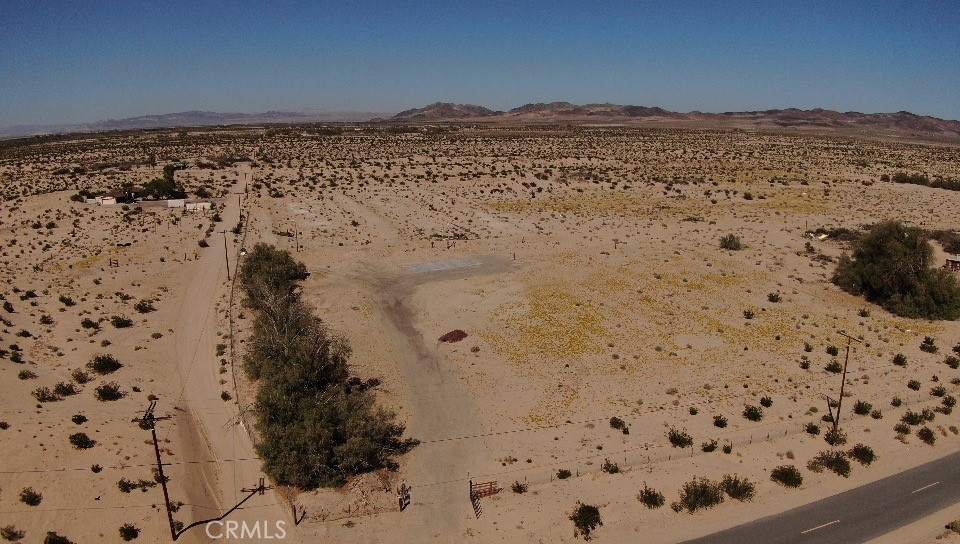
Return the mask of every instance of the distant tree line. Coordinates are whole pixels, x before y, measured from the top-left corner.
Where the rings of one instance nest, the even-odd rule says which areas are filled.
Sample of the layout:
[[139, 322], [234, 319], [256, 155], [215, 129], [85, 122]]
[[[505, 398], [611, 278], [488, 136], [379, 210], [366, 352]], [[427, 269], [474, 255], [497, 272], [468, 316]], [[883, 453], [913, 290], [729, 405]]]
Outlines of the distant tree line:
[[840, 258], [832, 281], [847, 292], [865, 297], [869, 301], [879, 304], [892, 313], [903, 317], [954, 320], [960, 317], [960, 286], [952, 273], [941, 268], [933, 268], [933, 249], [924, 230], [916, 227], [908, 227], [897, 221], [887, 221], [873, 225], [867, 233], [856, 242], [852, 255], [845, 255]]
[[256, 245], [242, 263], [239, 279], [246, 297], [245, 304], [256, 312], [252, 335], [243, 363], [247, 374], [260, 385], [255, 400], [256, 426], [261, 438], [256, 448], [263, 461], [264, 470], [276, 483], [305, 489], [343, 485], [351, 475], [392, 465], [391, 457], [412, 447], [417, 442], [401, 439], [405, 427], [396, 422], [395, 414], [375, 406], [372, 388], [380, 383], [376, 380], [363, 381], [350, 374], [348, 363], [350, 349], [345, 341], [332, 335], [312, 307], [302, 300], [298, 291], [299, 282], [307, 277], [306, 267], [288, 252], [263, 243]]
[[955, 191], [960, 191], [960, 180], [952, 178], [946, 178], [938, 176], [931, 178], [924, 174], [916, 173], [897, 172], [892, 177], [885, 174], [881, 177], [881, 181], [892, 181], [895, 183], [921, 185], [933, 188], [943, 189]]

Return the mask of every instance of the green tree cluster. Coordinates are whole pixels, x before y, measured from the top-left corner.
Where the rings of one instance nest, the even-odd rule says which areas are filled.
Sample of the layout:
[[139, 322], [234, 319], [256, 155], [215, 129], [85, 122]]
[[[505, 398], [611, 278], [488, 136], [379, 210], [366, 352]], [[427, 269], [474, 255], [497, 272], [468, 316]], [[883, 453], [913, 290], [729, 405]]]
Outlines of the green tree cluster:
[[305, 266], [285, 251], [266, 244], [257, 244], [243, 262], [239, 278], [246, 296], [245, 303], [256, 311], [252, 337], [243, 364], [250, 377], [259, 382], [255, 403], [260, 440], [257, 449], [263, 461], [264, 471], [279, 484], [307, 489], [343, 485], [351, 475], [392, 465], [391, 457], [411, 447], [415, 442], [401, 439], [404, 428], [396, 422], [394, 414], [377, 407], [371, 390], [350, 374], [348, 364], [350, 348], [344, 341], [332, 335], [312, 307], [300, 298], [297, 284], [308, 275]]
[[838, 286], [852, 294], [865, 296], [867, 300], [879, 304], [892, 313], [903, 317], [954, 320], [960, 317], [960, 286], [951, 272], [938, 268], [932, 268], [933, 250], [924, 231], [915, 227], [909, 227], [895, 221], [888, 221], [874, 225], [866, 235], [861, 238], [855, 247], [852, 256], [844, 255], [839, 261], [832, 280]]
[[146, 183], [144, 187], [149, 196], [160, 199], [167, 198], [185, 198], [186, 194], [175, 180], [176, 165], [172, 164], [166, 164], [163, 169], [163, 176], [160, 178], [156, 178]]

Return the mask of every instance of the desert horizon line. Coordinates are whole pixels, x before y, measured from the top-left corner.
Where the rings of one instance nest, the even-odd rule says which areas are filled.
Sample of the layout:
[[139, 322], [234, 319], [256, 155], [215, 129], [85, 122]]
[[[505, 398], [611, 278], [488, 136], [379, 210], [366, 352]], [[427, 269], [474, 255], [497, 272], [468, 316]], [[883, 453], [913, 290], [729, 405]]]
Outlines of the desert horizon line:
[[379, 116], [387, 116], [395, 117], [403, 113], [440, 106], [483, 108], [494, 115], [517, 112], [530, 106], [554, 106], [565, 105], [571, 107], [606, 106], [643, 108], [649, 110], [659, 110], [669, 114], [694, 115], [715, 115], [760, 114], [790, 111], [868, 115], [890, 115], [903, 114], [951, 122], [960, 122], [960, 119], [956, 119], [902, 109], [895, 111], [867, 111], [856, 109], [837, 109], [821, 106], [809, 107], [793, 106], [720, 110], [694, 109], [685, 111], [681, 109], [672, 109], [657, 105], [647, 105], [606, 101], [574, 102], [562, 100], [525, 102], [514, 107], [501, 109], [467, 101], [437, 100], [424, 105], [401, 109], [393, 108], [330, 108], [310, 106], [298, 108], [284, 108], [278, 107], [259, 110], [226, 110], [222, 111], [200, 108], [185, 109], [176, 111], [154, 112], [123, 116], [119, 115], [74, 122], [65, 121], [61, 122], [7, 123], [0, 125], [0, 129], [13, 129], [25, 127], [67, 127], [133, 120], [154, 117], [167, 117], [180, 115], [197, 114], [228, 116], [260, 116], [280, 114], [301, 115], [311, 113], [333, 115], [375, 115], [371, 119], [341, 120], [332, 120], [328, 122], [374, 122], [388, 120]]

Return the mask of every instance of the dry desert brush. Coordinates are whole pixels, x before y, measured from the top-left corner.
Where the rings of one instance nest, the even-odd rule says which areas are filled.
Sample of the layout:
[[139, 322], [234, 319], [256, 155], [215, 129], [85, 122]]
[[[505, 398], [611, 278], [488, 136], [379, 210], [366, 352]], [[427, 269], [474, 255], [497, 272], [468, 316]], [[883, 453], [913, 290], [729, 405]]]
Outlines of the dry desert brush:
[[803, 477], [799, 470], [794, 465], [783, 465], [775, 468], [771, 471], [771, 480], [787, 487], [793, 487], [795, 488], [801, 486], [803, 482]]
[[590, 540], [592, 537], [592, 532], [599, 526], [603, 525], [598, 507], [578, 502], [575, 507], [569, 518], [574, 524], [574, 536], [583, 536], [584, 540]]
[[735, 474], [733, 475], [728, 474], [723, 477], [720, 485], [724, 492], [733, 499], [740, 501], [751, 501], [755, 494], [755, 484], [748, 479]]
[[723, 502], [724, 498], [724, 491], [721, 483], [715, 482], [708, 479], [700, 477], [692, 480], [683, 485], [680, 492], [680, 500], [672, 504], [672, 508], [678, 512], [686, 509], [690, 514], [698, 510], [710, 508]]
[[662, 493], [650, 487], [645, 482], [643, 489], [637, 494], [637, 499], [649, 509], [655, 509], [661, 507], [665, 502], [665, 498]]
[[843, 452], [835, 450], [826, 450], [821, 452], [807, 463], [807, 468], [812, 471], [819, 473], [826, 469], [828, 469], [843, 477], [849, 477], [851, 470], [851, 466], [849, 461]]

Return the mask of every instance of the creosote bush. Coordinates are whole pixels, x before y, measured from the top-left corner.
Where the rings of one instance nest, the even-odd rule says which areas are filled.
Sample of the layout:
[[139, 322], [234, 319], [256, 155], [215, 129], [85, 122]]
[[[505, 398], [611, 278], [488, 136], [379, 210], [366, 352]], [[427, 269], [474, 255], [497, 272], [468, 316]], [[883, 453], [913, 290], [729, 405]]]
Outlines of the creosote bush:
[[88, 373], [83, 370], [78, 368], [79, 369], [74, 369], [71, 373], [71, 377], [75, 383], [82, 385], [91, 381], [92, 379]]
[[936, 440], [936, 434], [928, 427], [924, 426], [918, 430], [916, 434], [919, 439], [925, 443], [929, 445], [933, 445]]
[[835, 429], [831, 429], [825, 433], [824, 438], [826, 442], [832, 446], [838, 446], [846, 444], [847, 440], [847, 436], [845, 432], [839, 428]]
[[671, 428], [668, 433], [668, 439], [673, 447], [683, 448], [692, 447], [693, 443], [693, 438], [686, 432], [675, 428]]
[[43, 541], [43, 544], [75, 544], [72, 540], [53, 531], [48, 531]]
[[130, 541], [135, 539], [139, 537], [140, 533], [140, 529], [131, 524], [128, 523], [123, 525], [119, 529], [119, 533], [121, 538], [125, 541]]
[[763, 412], [761, 407], [750, 405], [745, 407], [742, 415], [746, 419], [756, 422], [762, 420], [763, 416]]
[[787, 487], [799, 487], [803, 483], [803, 478], [799, 470], [793, 465], [783, 465], [775, 468], [771, 471], [771, 480]]
[[723, 478], [720, 483], [721, 487], [726, 494], [733, 499], [743, 502], [752, 500], [755, 493], [755, 484], [746, 478], [735, 474], [731, 475], [727, 474]]
[[121, 478], [117, 484], [120, 491], [124, 493], [129, 493], [135, 489], [139, 489], [145, 493], [148, 489], [156, 486], [158, 482], [141, 479], [135, 482], [128, 480], [125, 478]]
[[847, 452], [848, 457], [857, 461], [864, 466], [868, 466], [877, 458], [872, 448], [861, 443], [857, 443], [852, 449]]
[[742, 244], [740, 238], [734, 234], [730, 233], [725, 235], [720, 238], [720, 247], [723, 249], [735, 251], [742, 249]]
[[901, 418], [901, 422], [910, 425], [917, 425], [923, 422], [925, 418], [922, 413], [918, 413], [911, 410], [908, 410]]
[[928, 353], [937, 353], [938, 351], [935, 341], [932, 337], [926, 336], [919, 347], [921, 351]]
[[728, 423], [727, 419], [721, 415], [715, 415], [713, 421], [715, 427], [721, 428], [725, 428]]
[[110, 318], [110, 323], [116, 328], [127, 328], [133, 326], [133, 321], [125, 316], [115, 315]]
[[42, 494], [36, 491], [32, 487], [27, 487], [22, 490], [20, 494], [20, 501], [29, 506], [36, 506], [41, 503], [43, 498]]
[[712, 481], [706, 478], [698, 477], [684, 484], [680, 491], [680, 499], [672, 505], [673, 509], [678, 512], [685, 509], [690, 513], [703, 509], [710, 508], [723, 502], [724, 498], [724, 493], [720, 483]]
[[115, 401], [124, 397], [125, 393], [120, 390], [120, 386], [114, 382], [103, 384], [97, 387], [94, 392], [96, 399], [100, 401]]
[[60, 396], [54, 393], [49, 387], [43, 386], [44, 387], [39, 387], [32, 391], [32, 394], [37, 401], [43, 403], [50, 402], [54, 402], [62, 400]]
[[644, 482], [644, 487], [637, 496], [637, 499], [649, 509], [655, 509], [661, 507], [665, 502], [665, 498], [663, 494], [648, 486]]
[[88, 449], [93, 447], [97, 442], [90, 438], [85, 433], [79, 432], [81, 433], [75, 433], [69, 436], [69, 442], [77, 449]]
[[905, 355], [899, 353], [894, 356], [892, 361], [895, 366], [905, 367], [907, 364], [907, 359]]
[[90, 363], [87, 364], [87, 367], [94, 372], [100, 375], [106, 375], [114, 372], [120, 369], [123, 365], [111, 355], [101, 354], [94, 356]]
[[592, 532], [599, 526], [603, 525], [598, 507], [578, 502], [575, 507], [569, 518], [575, 525], [574, 536], [583, 536], [584, 540], [590, 540], [592, 537]]
[[618, 417], [615, 416], [610, 419], [609, 423], [612, 428], [621, 431], [625, 435], [629, 434], [629, 429], [626, 424], [625, 421]]
[[851, 470], [851, 466], [849, 461], [843, 452], [835, 450], [826, 450], [819, 453], [807, 463], [807, 468], [812, 471], [818, 473], [822, 472], [824, 469], [828, 469], [841, 476], [845, 477], [849, 477]]
[[26, 533], [22, 530], [18, 530], [14, 525], [8, 525], [0, 529], [0, 537], [7, 541], [12, 542], [16, 542], [21, 540], [25, 537]]
[[519, 494], [525, 493], [528, 489], [528, 485], [526, 483], [522, 483], [518, 481], [516, 481], [511, 485], [511, 489], [514, 493]]
[[611, 474], [615, 474], [620, 472], [620, 469], [617, 463], [610, 460], [606, 458], [601, 466], [601, 470], [606, 473]]

